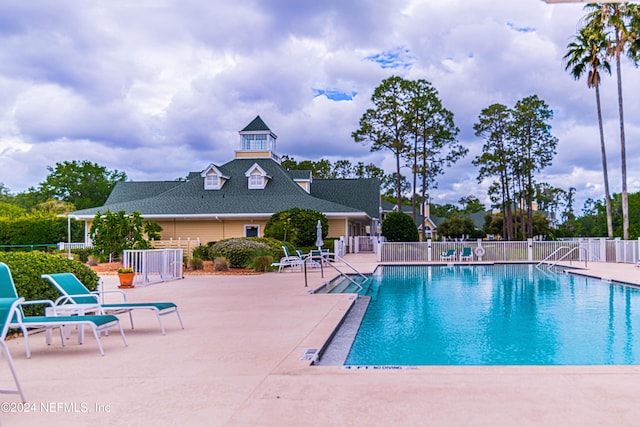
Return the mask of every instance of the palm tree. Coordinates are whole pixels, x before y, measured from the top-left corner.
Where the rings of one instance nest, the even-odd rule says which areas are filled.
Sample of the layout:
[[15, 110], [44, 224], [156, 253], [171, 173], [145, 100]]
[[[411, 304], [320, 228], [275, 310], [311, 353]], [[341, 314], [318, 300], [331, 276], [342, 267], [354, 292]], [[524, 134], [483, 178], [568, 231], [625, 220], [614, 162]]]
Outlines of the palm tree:
[[610, 3], [605, 4], [597, 3], [585, 5], [585, 9], [590, 11], [587, 16], [587, 26], [592, 28], [596, 32], [600, 32], [607, 39], [607, 46], [606, 51], [609, 56], [615, 58], [616, 62], [617, 85], [618, 89], [618, 106], [620, 125], [621, 162], [622, 181], [623, 240], [629, 240], [629, 227], [626, 158], [626, 151], [624, 121], [620, 57], [624, 52], [632, 61], [637, 62], [637, 53], [636, 46], [638, 34], [634, 29], [637, 25], [640, 9], [637, 5]]
[[584, 73], [588, 71], [587, 78], [587, 84], [589, 88], [595, 88], [597, 112], [599, 128], [602, 163], [604, 179], [607, 225], [608, 235], [609, 239], [613, 239], [613, 231], [611, 209], [611, 201], [609, 188], [607, 162], [599, 88], [600, 84], [600, 69], [611, 74], [611, 66], [607, 59], [606, 50], [606, 39], [602, 33], [591, 30], [588, 26], [581, 29], [575, 40], [567, 46], [569, 50], [564, 57], [566, 63], [565, 70], [571, 69], [570, 71], [574, 79], [578, 80]]

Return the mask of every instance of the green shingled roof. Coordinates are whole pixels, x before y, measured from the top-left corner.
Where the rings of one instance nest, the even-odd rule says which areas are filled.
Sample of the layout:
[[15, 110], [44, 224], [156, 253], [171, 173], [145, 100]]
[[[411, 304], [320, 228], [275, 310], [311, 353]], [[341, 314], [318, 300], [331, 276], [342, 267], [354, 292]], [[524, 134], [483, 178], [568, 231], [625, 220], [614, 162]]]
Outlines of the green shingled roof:
[[372, 218], [379, 218], [379, 206], [380, 202], [379, 198], [380, 182], [376, 177], [370, 179], [314, 179], [311, 188], [311, 195], [322, 199], [329, 200], [333, 202], [354, 207], [365, 212]]
[[268, 127], [260, 117], [258, 114], [254, 120], [247, 125], [241, 132], [260, 131], [271, 131]]
[[137, 200], [143, 197], [152, 197], [163, 193], [177, 186], [181, 185], [184, 181], [152, 181], [148, 182], [118, 182], [112, 191], [105, 203], [107, 205]]
[[[93, 216], [96, 212], [105, 210], [133, 212], [138, 211], [144, 216], [251, 214], [270, 214], [295, 207], [317, 210], [326, 214], [339, 213], [355, 216], [370, 217], [377, 216], [377, 203], [379, 195], [379, 183], [375, 180], [345, 180], [352, 185], [336, 182], [322, 182], [342, 180], [314, 180], [311, 195], [303, 190], [280, 164], [271, 159], [246, 158], [233, 160], [218, 167], [221, 173], [230, 177], [220, 190], [204, 190], [204, 177], [191, 172], [189, 181], [157, 182], [123, 182], [118, 184], [114, 190], [115, 194], [108, 199], [108, 203], [101, 207], [82, 210], [72, 213], [79, 216]], [[264, 189], [248, 189], [246, 173], [256, 162], [271, 178]]]

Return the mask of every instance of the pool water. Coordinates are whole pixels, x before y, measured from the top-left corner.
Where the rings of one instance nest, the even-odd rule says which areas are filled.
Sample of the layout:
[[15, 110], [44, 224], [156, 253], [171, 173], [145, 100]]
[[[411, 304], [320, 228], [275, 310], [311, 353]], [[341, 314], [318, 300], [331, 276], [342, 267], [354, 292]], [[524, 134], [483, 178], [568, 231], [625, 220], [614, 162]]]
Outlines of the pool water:
[[457, 266], [384, 266], [364, 290], [371, 300], [346, 361], [346, 365], [581, 365], [638, 364], [640, 360], [640, 289], [601, 281], [571, 274], [557, 274], [528, 265]]

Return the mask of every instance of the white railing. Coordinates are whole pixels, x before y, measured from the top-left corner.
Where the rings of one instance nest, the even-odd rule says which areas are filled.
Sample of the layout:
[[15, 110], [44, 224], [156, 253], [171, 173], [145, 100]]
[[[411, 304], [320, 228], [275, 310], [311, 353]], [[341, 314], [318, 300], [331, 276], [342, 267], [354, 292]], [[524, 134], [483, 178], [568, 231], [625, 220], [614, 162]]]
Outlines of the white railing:
[[201, 245], [201, 242], [199, 238], [193, 240], [189, 238], [184, 239], [180, 238], [175, 239], [161, 240], [151, 240], [150, 242], [152, 246], [156, 249], [183, 249], [190, 259], [193, 249]]
[[573, 261], [636, 263], [640, 257], [640, 240], [624, 241], [619, 239], [611, 240], [593, 238], [558, 241], [538, 241], [531, 239], [524, 241], [486, 241], [482, 240], [461, 242], [436, 242], [429, 240], [425, 242], [381, 242], [376, 249], [377, 258], [379, 262], [441, 262], [441, 255], [451, 249], [456, 249], [456, 261], [460, 260], [460, 255], [464, 248], [472, 248], [473, 260], [488, 262], [540, 262], [547, 258], [561, 247], [567, 247], [571, 253], [566, 260]]
[[58, 245], [58, 249], [61, 251], [77, 249], [88, 249], [93, 248], [93, 247], [92, 243], [85, 243], [83, 242], [79, 243], [75, 243], [59, 242]]
[[123, 251], [122, 262], [124, 268], [133, 268], [136, 274], [134, 281], [134, 285], [144, 286], [148, 284], [168, 281], [183, 278], [183, 249], [153, 249], [151, 250], [127, 250]]

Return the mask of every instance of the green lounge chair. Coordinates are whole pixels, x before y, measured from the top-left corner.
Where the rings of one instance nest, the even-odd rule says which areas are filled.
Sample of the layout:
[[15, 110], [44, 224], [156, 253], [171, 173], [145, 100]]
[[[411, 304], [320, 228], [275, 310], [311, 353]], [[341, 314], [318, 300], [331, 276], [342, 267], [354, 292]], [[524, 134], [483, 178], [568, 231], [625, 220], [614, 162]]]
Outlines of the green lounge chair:
[[456, 255], [456, 249], [449, 249], [441, 254], [440, 259], [440, 260], [445, 261], [455, 261]]
[[460, 256], [460, 261], [462, 262], [466, 261], [471, 262], [473, 261], [473, 255], [472, 248], [470, 247], [464, 247]]
[[131, 328], [134, 329], [132, 311], [138, 309], [149, 310], [153, 311], [157, 318], [163, 335], [165, 335], [165, 329], [162, 322], [161, 317], [170, 314], [175, 313], [179, 321], [181, 328], [185, 329], [179, 313], [177, 305], [171, 302], [129, 303], [126, 300], [126, 293], [119, 291], [111, 291], [121, 294], [124, 301], [123, 303], [107, 304], [100, 303], [99, 295], [88, 290], [84, 284], [73, 273], [59, 273], [55, 274], [45, 274], [40, 277], [47, 280], [58, 289], [62, 296], [55, 301], [57, 309], [69, 305], [78, 305], [92, 309], [101, 314], [110, 313], [121, 313], [125, 312], [129, 314]]
[[[104, 356], [104, 351], [99, 336], [101, 332], [107, 331], [112, 328], [118, 328], [125, 346], [128, 345], [123, 331], [120, 325], [119, 320], [116, 316], [110, 315], [84, 316], [86, 315], [62, 316], [57, 315], [54, 302], [49, 300], [38, 300], [26, 301], [22, 298], [20, 303], [17, 307], [9, 321], [9, 327], [21, 329], [25, 340], [26, 354], [27, 358], [31, 358], [31, 353], [29, 343], [29, 331], [35, 329], [39, 330], [44, 329], [48, 332], [55, 328], [59, 328], [63, 347], [64, 345], [64, 340], [62, 328], [66, 326], [77, 326], [80, 328], [86, 326], [91, 328], [99, 348], [100, 353]], [[17, 292], [9, 268], [6, 264], [0, 262], [0, 298], [18, 298]], [[26, 305], [44, 305], [48, 306], [50, 315], [44, 316], [25, 316], [22, 307]], [[49, 345], [49, 338], [47, 342]]]
[[0, 335], [0, 355], [4, 354], [12, 374], [14, 381], [16, 385], [16, 389], [1, 389], [0, 392], [2, 393], [19, 394], [22, 402], [26, 402], [26, 398], [18, 379], [10, 352], [6, 342], [6, 337], [13, 317], [20, 303], [25, 300], [22, 298], [0, 298], [0, 320], [1, 324]]

